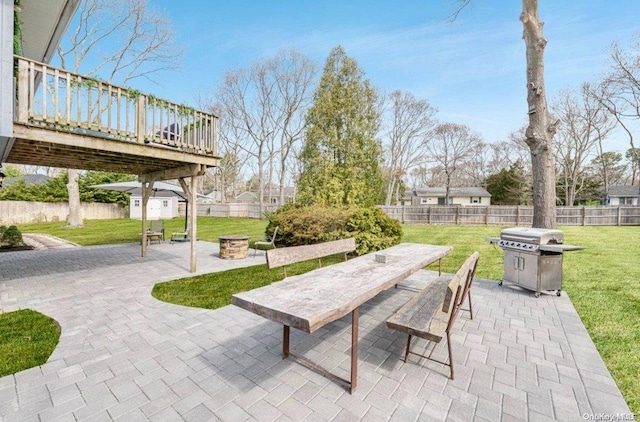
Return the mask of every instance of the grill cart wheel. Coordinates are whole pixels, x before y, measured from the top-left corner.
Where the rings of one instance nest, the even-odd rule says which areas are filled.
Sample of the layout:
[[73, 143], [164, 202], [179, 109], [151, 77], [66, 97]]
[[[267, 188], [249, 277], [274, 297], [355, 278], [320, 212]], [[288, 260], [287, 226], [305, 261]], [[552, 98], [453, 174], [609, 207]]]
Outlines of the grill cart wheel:
[[538, 298], [540, 297], [540, 292], [535, 292], [535, 297]]
[[561, 296], [561, 290], [558, 290], [556, 294], [558, 295], [556, 296]]
[[503, 281], [500, 281], [499, 284], [499, 286], [502, 286], [503, 285]]

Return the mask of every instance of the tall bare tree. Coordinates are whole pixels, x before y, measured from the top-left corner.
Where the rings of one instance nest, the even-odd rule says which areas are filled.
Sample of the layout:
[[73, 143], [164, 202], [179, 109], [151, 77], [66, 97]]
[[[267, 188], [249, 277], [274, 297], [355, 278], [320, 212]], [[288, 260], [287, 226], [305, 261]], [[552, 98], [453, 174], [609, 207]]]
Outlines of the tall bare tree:
[[444, 174], [445, 188], [445, 200], [447, 205], [449, 202], [449, 197], [450, 189], [455, 176], [460, 172], [462, 166], [466, 164], [482, 141], [480, 135], [472, 131], [469, 126], [451, 123], [445, 123], [437, 126], [429, 140], [424, 144], [430, 161], [441, 168]]
[[[57, 51], [62, 67], [88, 76], [100, 78], [110, 83], [126, 85], [135, 78], [143, 78], [151, 80], [157, 72], [176, 68], [180, 52], [174, 45], [173, 25], [166, 15], [148, 6], [147, 0], [83, 0], [78, 8], [77, 26], [68, 28], [63, 41]], [[68, 169], [69, 215], [67, 224], [71, 227], [81, 227], [83, 223], [82, 219], [78, 185], [78, 173], [76, 169]]]
[[590, 158], [595, 154], [602, 154], [602, 151], [597, 151], [598, 147], [602, 148], [602, 143], [614, 127], [614, 120], [602, 105], [589, 94], [588, 86], [584, 85], [578, 90], [564, 90], [553, 104], [552, 108], [554, 116], [559, 119], [558, 132], [554, 150], [562, 181], [560, 187], [564, 193], [564, 204], [568, 206], [574, 205], [576, 196], [580, 191], [587, 175], [586, 168]]
[[294, 50], [280, 52], [273, 58], [256, 61], [249, 70], [238, 69], [227, 72], [223, 82], [218, 88], [215, 94], [217, 100], [221, 105], [228, 120], [227, 125], [236, 138], [240, 147], [256, 161], [260, 207], [264, 207], [265, 187], [272, 185], [272, 174], [275, 170], [274, 157], [279, 156], [278, 170], [281, 187], [280, 198], [284, 201], [284, 186], [286, 178], [287, 160], [291, 157], [290, 153], [294, 144], [300, 140], [304, 130], [304, 113], [310, 101], [313, 80], [316, 72], [315, 65], [307, 58]]
[[640, 33], [634, 37], [630, 51], [624, 51], [617, 43], [613, 45], [610, 56], [611, 66], [611, 71], [600, 84], [590, 86], [590, 94], [600, 102], [613, 116], [619, 126], [627, 134], [630, 146], [630, 162], [640, 162], [640, 148], [635, 146], [635, 126], [640, 119], [640, 54], [638, 50], [640, 46]]
[[280, 132], [278, 177], [279, 187], [279, 203], [284, 205], [287, 175], [290, 161], [296, 159], [294, 147], [303, 139], [306, 126], [305, 114], [313, 98], [314, 83], [318, 70], [317, 65], [307, 57], [294, 50], [279, 52], [270, 62], [271, 71], [276, 75], [276, 84], [279, 100], [273, 118], [279, 121]]
[[424, 146], [426, 138], [434, 130], [436, 123], [435, 118], [436, 110], [425, 100], [418, 100], [410, 93], [397, 90], [388, 95], [389, 106], [387, 113], [387, 129], [385, 135], [386, 141], [385, 168], [389, 172], [384, 203], [389, 206], [393, 197], [399, 194], [398, 190], [402, 180], [410, 168], [424, 161]]

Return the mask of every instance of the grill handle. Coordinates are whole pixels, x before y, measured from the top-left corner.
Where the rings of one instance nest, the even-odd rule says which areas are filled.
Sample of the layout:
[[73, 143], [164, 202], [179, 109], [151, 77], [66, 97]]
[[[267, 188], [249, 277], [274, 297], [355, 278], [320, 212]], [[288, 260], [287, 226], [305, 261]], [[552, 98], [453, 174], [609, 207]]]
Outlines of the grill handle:
[[519, 257], [520, 263], [521, 261], [521, 266], [520, 270], [524, 271], [525, 269], [525, 259], [523, 257]]

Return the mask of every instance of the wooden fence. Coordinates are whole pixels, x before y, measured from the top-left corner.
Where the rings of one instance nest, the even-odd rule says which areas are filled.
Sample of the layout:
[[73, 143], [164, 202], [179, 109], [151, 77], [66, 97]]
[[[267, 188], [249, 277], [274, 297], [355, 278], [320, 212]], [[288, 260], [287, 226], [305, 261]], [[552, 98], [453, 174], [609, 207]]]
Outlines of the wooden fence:
[[[467, 224], [531, 226], [533, 217], [533, 207], [529, 206], [424, 206], [381, 206], [380, 208], [389, 216], [398, 220], [403, 223], [442, 224]], [[600, 206], [596, 207], [557, 207], [557, 217], [556, 221], [558, 225], [577, 225], [581, 226], [596, 225], [620, 226], [627, 225], [640, 225], [640, 206]]]
[[[258, 219], [263, 218], [265, 213], [277, 211], [278, 206], [274, 205], [265, 205], [261, 211], [259, 204], [239, 203], [225, 203], [223, 204], [217, 203], [215, 204], [197, 204], [197, 216], [200, 217], [224, 217], [222, 218], [234, 217]], [[186, 213], [186, 207], [185, 203], [179, 203], [179, 214], [183, 217]]]

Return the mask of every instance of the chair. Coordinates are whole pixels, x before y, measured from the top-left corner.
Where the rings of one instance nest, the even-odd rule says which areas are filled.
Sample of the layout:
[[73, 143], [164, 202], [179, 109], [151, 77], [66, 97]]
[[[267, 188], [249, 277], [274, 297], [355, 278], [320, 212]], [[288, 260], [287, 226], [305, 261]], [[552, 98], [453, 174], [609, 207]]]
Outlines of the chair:
[[257, 254], [258, 246], [270, 246], [270, 248], [275, 248], [275, 241], [277, 233], [279, 229], [279, 226], [276, 226], [272, 235], [270, 238], [264, 241], [256, 241], [254, 244], [254, 258]]
[[163, 220], [152, 220], [150, 228], [149, 227], [146, 234], [148, 243], [149, 245], [154, 238], [160, 243], [164, 241], [164, 227]]
[[175, 242], [181, 242], [188, 241], [190, 233], [188, 229], [184, 230], [185, 231], [172, 232], [171, 236], [170, 241], [171, 244]]

